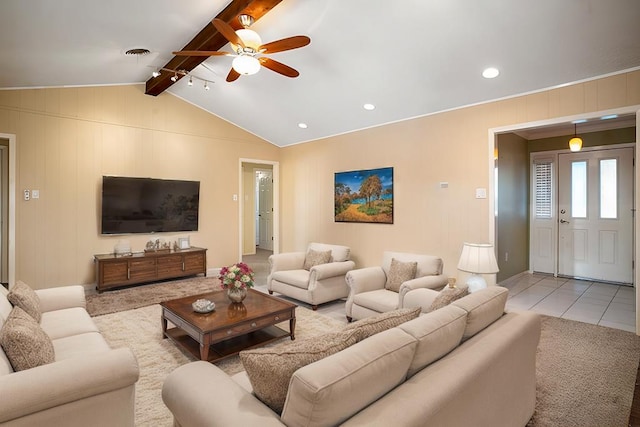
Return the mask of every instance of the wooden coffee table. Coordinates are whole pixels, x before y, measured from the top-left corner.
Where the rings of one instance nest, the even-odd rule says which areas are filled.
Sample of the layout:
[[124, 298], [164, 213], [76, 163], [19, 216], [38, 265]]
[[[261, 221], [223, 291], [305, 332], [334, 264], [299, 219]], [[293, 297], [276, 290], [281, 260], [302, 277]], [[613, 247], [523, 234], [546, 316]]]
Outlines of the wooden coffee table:
[[[259, 346], [289, 335], [291, 340], [295, 340], [295, 312], [296, 304], [263, 293], [249, 288], [246, 299], [240, 304], [231, 304], [224, 290], [186, 297], [160, 303], [162, 310], [161, 318], [163, 337], [169, 338], [200, 360], [217, 361], [234, 355], [243, 350]], [[206, 314], [194, 312], [191, 304], [198, 299], [207, 299], [215, 302], [215, 311]], [[289, 319], [289, 328], [288, 332], [275, 325]], [[168, 329], [168, 322], [176, 326]]]

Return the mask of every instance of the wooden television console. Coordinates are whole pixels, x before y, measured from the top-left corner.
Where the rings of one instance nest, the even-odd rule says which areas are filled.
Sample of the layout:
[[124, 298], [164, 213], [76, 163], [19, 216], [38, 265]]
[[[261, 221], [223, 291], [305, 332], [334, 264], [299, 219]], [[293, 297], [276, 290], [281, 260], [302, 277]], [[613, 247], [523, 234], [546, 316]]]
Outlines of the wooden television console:
[[206, 274], [206, 248], [190, 247], [192, 248], [174, 251], [170, 250], [161, 250], [154, 252], [135, 253], [131, 255], [123, 256], [112, 254], [100, 254], [94, 255], [94, 262], [96, 266], [96, 287], [99, 292], [113, 288], [154, 281], [200, 274]]

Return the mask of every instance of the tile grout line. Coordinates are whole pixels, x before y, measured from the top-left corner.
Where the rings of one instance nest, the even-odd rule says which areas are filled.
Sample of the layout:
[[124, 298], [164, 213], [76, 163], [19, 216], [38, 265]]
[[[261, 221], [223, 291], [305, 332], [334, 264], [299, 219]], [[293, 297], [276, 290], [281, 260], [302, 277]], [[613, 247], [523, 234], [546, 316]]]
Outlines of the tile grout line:
[[580, 298], [584, 296], [588, 289], [589, 289], [593, 286], [593, 282], [588, 282], [590, 283], [588, 287], [584, 289], [578, 298], [562, 313], [560, 317], [563, 318], [564, 315], [577, 303]]

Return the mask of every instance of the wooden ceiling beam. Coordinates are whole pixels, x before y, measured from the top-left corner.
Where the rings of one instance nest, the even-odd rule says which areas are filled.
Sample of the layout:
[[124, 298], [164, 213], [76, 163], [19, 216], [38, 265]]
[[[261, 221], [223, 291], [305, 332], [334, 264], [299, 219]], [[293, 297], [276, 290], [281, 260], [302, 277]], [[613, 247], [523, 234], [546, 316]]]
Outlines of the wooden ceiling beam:
[[[283, 0], [233, 0], [228, 6], [215, 17], [220, 19], [228, 23], [236, 30], [242, 28], [238, 20], [236, 19], [239, 14], [246, 14], [250, 15], [257, 21]], [[191, 41], [180, 50], [209, 50], [213, 51], [218, 50], [225, 46], [228, 42], [217, 30], [210, 21]], [[157, 96], [176, 82], [171, 81], [172, 72], [162, 71], [160, 76], [147, 80], [145, 93], [148, 95]], [[181, 57], [175, 56], [161, 68], [175, 70], [183, 70], [187, 72], [191, 71], [208, 58], [206, 57]], [[178, 75], [178, 80], [184, 76]]]

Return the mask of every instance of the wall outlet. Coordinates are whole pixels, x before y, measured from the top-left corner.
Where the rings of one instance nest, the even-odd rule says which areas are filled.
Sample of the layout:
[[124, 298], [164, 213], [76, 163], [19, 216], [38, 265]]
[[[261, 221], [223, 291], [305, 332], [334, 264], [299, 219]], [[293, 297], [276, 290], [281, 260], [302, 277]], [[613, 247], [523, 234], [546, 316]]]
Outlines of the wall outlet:
[[30, 190], [24, 190], [24, 199], [25, 201], [29, 201], [30, 199]]
[[237, 194], [233, 194], [232, 199], [234, 201], [238, 201], [238, 196]]

